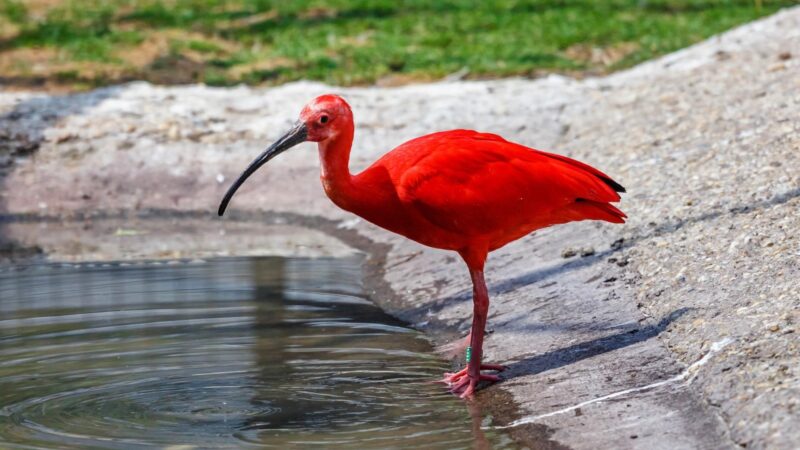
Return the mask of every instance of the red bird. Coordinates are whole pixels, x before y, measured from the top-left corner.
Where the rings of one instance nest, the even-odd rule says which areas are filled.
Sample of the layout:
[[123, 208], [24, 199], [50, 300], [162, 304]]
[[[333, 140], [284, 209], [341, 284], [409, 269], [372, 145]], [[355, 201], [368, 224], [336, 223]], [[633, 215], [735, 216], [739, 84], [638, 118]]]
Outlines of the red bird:
[[354, 135], [354, 122], [351, 109], [345, 100], [336, 95], [323, 95], [305, 105], [295, 126], [253, 161], [230, 188], [221, 202], [218, 213], [222, 215], [235, 192], [250, 175], [278, 154], [304, 141], [317, 142], [321, 166], [321, 180], [326, 194], [338, 206], [359, 216], [376, 225], [428, 246], [458, 252], [468, 267], [473, 286], [474, 315], [466, 353], [467, 368], [457, 373], [445, 375], [444, 381], [463, 398], [471, 398], [480, 380], [499, 381], [495, 374], [482, 374], [481, 370], [502, 370], [504, 366], [482, 363], [482, 347], [489, 303], [483, 270], [488, 253], [541, 228], [572, 221], [599, 220], [622, 224], [627, 216], [609, 202], [619, 202], [623, 187], [595, 168], [564, 156], [543, 152], [510, 142], [497, 135], [467, 130], [454, 130], [434, 133], [411, 140], [389, 152], [361, 173], [353, 176], [349, 170], [349, 158]]

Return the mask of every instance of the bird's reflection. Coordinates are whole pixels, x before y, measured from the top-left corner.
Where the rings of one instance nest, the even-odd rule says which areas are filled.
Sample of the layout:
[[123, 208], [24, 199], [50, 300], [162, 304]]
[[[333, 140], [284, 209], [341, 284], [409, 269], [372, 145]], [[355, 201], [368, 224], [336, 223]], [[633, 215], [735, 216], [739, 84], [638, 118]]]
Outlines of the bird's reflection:
[[476, 450], [488, 450], [492, 448], [490, 443], [482, 427], [484, 418], [482, 410], [477, 400], [465, 400], [465, 404], [471, 419], [471, 430], [474, 442], [473, 448]]
[[[254, 286], [252, 300], [255, 307], [253, 321], [254, 344], [252, 349], [255, 366], [255, 379], [253, 385], [257, 387], [251, 401], [256, 409], [264, 408], [265, 413], [252, 416], [245, 421], [247, 429], [280, 428], [301, 419], [302, 411], [284, 407], [292, 404], [276, 398], [277, 384], [294, 378], [292, 366], [288, 364], [285, 349], [286, 340], [283, 334], [286, 313], [282, 295], [285, 285], [285, 260], [278, 258], [259, 258], [252, 260], [250, 267], [251, 279]], [[276, 401], [280, 401], [281, 405], [280, 409], [270, 408]]]
[[[251, 416], [246, 422], [246, 428], [258, 430], [291, 429], [303, 429], [312, 428], [321, 421], [325, 421], [325, 411], [331, 409], [331, 401], [324, 396], [304, 395], [309, 392], [325, 381], [314, 378], [311, 359], [323, 359], [327, 356], [310, 353], [293, 353], [291, 349], [299, 345], [294, 339], [303, 333], [297, 331], [298, 323], [309, 319], [315, 314], [297, 309], [310, 306], [291, 298], [291, 292], [303, 289], [305, 281], [303, 274], [298, 277], [298, 269], [284, 258], [261, 258], [253, 260], [250, 269], [254, 287], [252, 300], [255, 306], [253, 323], [254, 343], [252, 347], [253, 359], [256, 367], [253, 385], [257, 387], [250, 403], [258, 409], [262, 409], [264, 413]], [[303, 346], [325, 347], [325, 343], [303, 336]], [[299, 359], [304, 365], [300, 371], [295, 367]]]

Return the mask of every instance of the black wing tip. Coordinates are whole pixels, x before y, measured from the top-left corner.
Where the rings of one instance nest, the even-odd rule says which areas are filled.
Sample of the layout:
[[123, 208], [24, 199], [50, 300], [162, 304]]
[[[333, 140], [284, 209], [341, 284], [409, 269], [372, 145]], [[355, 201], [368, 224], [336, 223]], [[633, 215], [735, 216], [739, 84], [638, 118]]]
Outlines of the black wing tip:
[[625, 188], [620, 184], [613, 180], [614, 179], [602, 177], [601, 180], [610, 187], [616, 192], [621, 193], [625, 193], [627, 192]]

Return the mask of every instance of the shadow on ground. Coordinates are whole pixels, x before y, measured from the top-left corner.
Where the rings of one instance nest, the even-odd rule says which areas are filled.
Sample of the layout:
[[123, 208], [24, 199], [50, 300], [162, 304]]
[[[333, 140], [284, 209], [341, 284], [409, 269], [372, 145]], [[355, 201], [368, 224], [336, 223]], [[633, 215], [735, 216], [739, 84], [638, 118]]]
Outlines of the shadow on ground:
[[689, 308], [680, 308], [667, 315], [658, 322], [641, 328], [636, 327], [608, 336], [591, 340], [560, 349], [527, 357], [521, 360], [507, 365], [508, 369], [501, 374], [502, 378], [506, 380], [525, 375], [532, 375], [566, 366], [590, 357], [616, 350], [645, 341], [658, 335], [662, 332], [673, 322], [678, 319], [690, 310]]

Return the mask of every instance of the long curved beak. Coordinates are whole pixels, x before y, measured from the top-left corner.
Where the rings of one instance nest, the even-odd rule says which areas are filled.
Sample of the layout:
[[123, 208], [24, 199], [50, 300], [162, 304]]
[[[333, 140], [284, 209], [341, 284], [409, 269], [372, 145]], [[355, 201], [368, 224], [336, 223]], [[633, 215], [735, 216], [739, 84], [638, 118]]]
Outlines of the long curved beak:
[[263, 165], [279, 154], [307, 140], [307, 129], [304, 122], [298, 121], [290, 130], [269, 147], [251, 163], [231, 186], [226, 193], [219, 207], [218, 212], [219, 217], [223, 215], [231, 199], [240, 186], [244, 183], [247, 178]]

